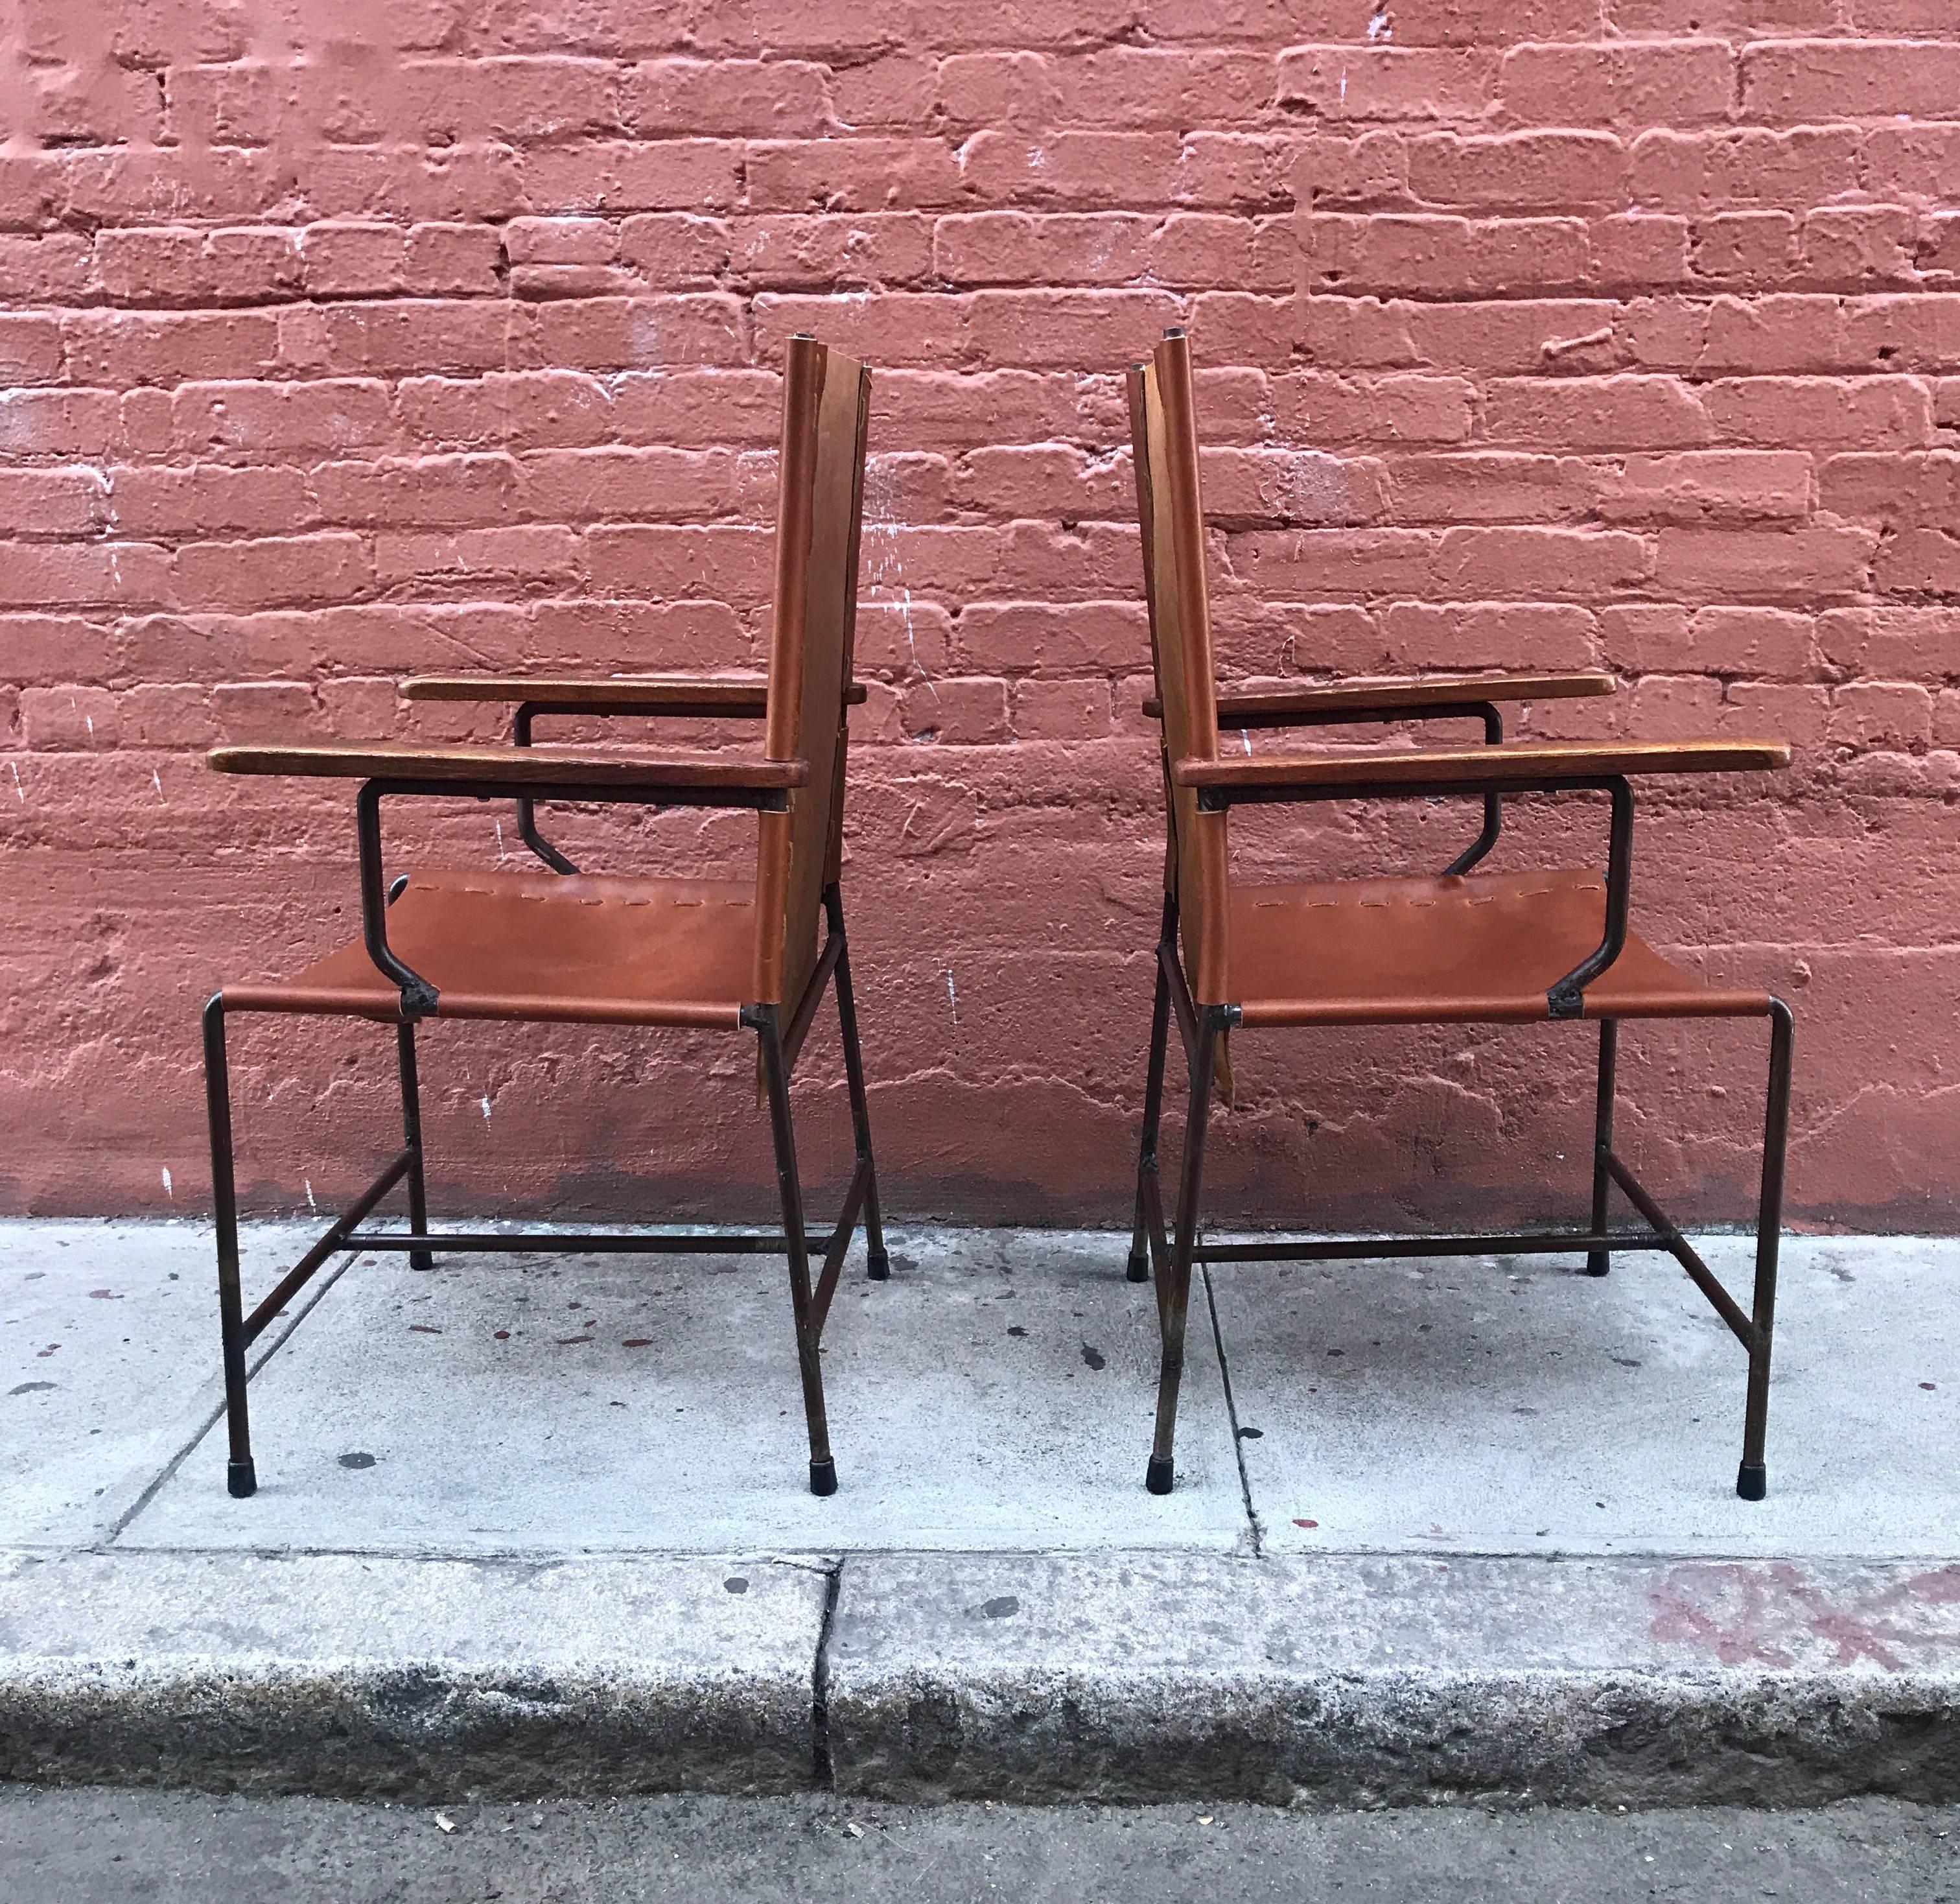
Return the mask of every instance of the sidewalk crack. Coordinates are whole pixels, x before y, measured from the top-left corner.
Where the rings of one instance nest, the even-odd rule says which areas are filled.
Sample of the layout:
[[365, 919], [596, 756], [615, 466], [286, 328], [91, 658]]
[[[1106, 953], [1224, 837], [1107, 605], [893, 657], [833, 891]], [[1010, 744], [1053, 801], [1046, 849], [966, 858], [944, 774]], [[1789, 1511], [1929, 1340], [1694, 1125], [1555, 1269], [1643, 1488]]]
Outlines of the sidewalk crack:
[[1240, 1483], [1242, 1498], [1248, 1523], [1254, 1558], [1263, 1558], [1264, 1531], [1254, 1503], [1232, 1383], [1209, 1266], [1200, 1265], [1204, 1287]]
[[845, 1562], [842, 1557], [825, 1568], [826, 1593], [813, 1669], [812, 1695], [813, 1776], [816, 1789], [829, 1791], [835, 1788], [829, 1711], [829, 1654]]
[[[125, 1532], [148, 1507], [208, 1434], [224, 1418], [227, 1406], [221, 1390], [214, 1406], [188, 1439], [119, 1517], [97, 1545], [103, 1551], [116, 1545]], [[285, 1327], [247, 1364], [247, 1382], [256, 1377], [358, 1257], [359, 1253], [348, 1252], [337, 1266], [324, 1266], [316, 1278], [309, 1297], [296, 1312], [290, 1312]]]

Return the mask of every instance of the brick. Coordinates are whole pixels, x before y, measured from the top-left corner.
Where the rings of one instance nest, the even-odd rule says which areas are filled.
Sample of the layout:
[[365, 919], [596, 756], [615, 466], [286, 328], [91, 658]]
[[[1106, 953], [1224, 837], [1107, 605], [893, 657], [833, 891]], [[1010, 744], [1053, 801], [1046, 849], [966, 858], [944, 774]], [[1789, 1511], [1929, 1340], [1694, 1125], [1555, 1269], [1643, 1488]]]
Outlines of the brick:
[[585, 571], [584, 546], [581, 538], [569, 527], [558, 524], [481, 527], [445, 533], [377, 534], [374, 542], [372, 572], [382, 587], [416, 581], [466, 584], [473, 590], [501, 582], [570, 584], [583, 579]]
[[277, 320], [267, 312], [142, 312], [103, 310], [68, 312], [61, 320], [64, 361], [71, 379], [113, 387], [142, 384], [173, 385], [196, 379], [269, 377], [278, 369], [281, 342]]
[[95, 269], [95, 248], [88, 240], [71, 233], [51, 233], [30, 236], [0, 232], [0, 295], [19, 304], [77, 301], [89, 294]]
[[275, 535], [315, 527], [320, 517], [303, 471], [285, 465], [232, 466], [220, 463], [198, 463], [184, 466], [140, 463], [104, 471], [107, 505], [123, 532], [191, 542], [203, 535]]
[[148, 683], [130, 689], [120, 697], [118, 710], [121, 732], [127, 742], [142, 747], [170, 749], [207, 747], [218, 739], [218, 729], [209, 691], [202, 684], [187, 683]]
[[1732, 205], [1764, 205], [1800, 211], [1860, 189], [1860, 133], [1853, 127], [1828, 125], [1780, 132], [1755, 126], [1698, 132], [1653, 129], [1639, 134], [1631, 147], [1628, 186], [1634, 202], [1650, 211], [1719, 211]]
[[1125, 284], [1141, 273], [1148, 256], [1152, 221], [1133, 214], [1036, 215], [1023, 212], [989, 212], [942, 217], [934, 224], [932, 266], [937, 275], [956, 285], [1040, 283], [1068, 273], [1081, 282]]
[[221, 65], [173, 65], [164, 76], [168, 127], [173, 142], [193, 144], [262, 146], [273, 142], [282, 118], [282, 74], [268, 62], [241, 60]]
[[704, 284], [728, 268], [733, 257], [733, 232], [727, 221], [679, 212], [636, 214], [619, 221], [619, 256], [645, 284], [663, 288]]
[[1628, 375], [1599, 378], [1494, 380], [1486, 390], [1485, 428], [1493, 441], [1569, 445], [1590, 449], [1643, 450], [1694, 447], [1711, 442], [1716, 437], [1700, 390], [1673, 377]]
[[1413, 196], [1433, 205], [1511, 210], [1618, 205], [1625, 202], [1627, 157], [1619, 139], [1608, 134], [1577, 131], [1534, 131], [1488, 138], [1465, 138], [1452, 132], [1411, 139], [1408, 146], [1408, 186]]
[[936, 741], [958, 745], [1001, 743], [1010, 737], [1007, 684], [1000, 680], [948, 678], [922, 682], [904, 689], [901, 698], [902, 732], [908, 742]]
[[1600, 480], [1590, 463], [1578, 457], [1510, 451], [1471, 450], [1459, 453], [1395, 456], [1384, 466], [1391, 519], [1399, 524], [1508, 523], [1555, 522], [1581, 518], [1595, 508]]
[[1534, 603], [1427, 603], [1409, 602], [1394, 604], [1384, 616], [1383, 629], [1392, 665], [1397, 671], [1427, 667], [1471, 669], [1494, 667], [1567, 670], [1592, 667], [1598, 661], [1594, 616], [1581, 605]]
[[70, 615], [52, 616], [10, 613], [0, 616], [0, 654], [5, 654], [7, 678], [21, 686], [43, 686], [81, 681], [98, 683], [110, 673], [115, 649], [115, 629], [112, 620]]
[[991, 673], [1050, 672], [1065, 674], [1083, 670], [1114, 673], [1148, 657], [1148, 624], [1138, 603], [1128, 600], [1080, 603], [1010, 602], [975, 603], [964, 609], [957, 626], [956, 648], [963, 665]]
[[[806, 142], [759, 141], [743, 148], [748, 203], [754, 210], [854, 212], [957, 207], [966, 196], [961, 164], [946, 142], [936, 139], [857, 138]], [[679, 199], [667, 201], [680, 209], [693, 209]]]
[[1596, 44], [1527, 43], [1513, 46], [1503, 57], [1495, 94], [1499, 109], [1521, 123], [1535, 125], [1610, 125], [1641, 127], [1658, 123], [1678, 126], [1727, 119], [1733, 94], [1736, 56], [1732, 47], [1717, 40], [1685, 39], [1671, 42], [1623, 42]]
[[23, 741], [28, 750], [43, 752], [106, 751], [116, 748], [120, 735], [116, 697], [103, 688], [78, 686], [26, 689], [21, 693], [19, 712]]
[[1016, 739], [1065, 741], [1098, 737], [1109, 732], [1112, 719], [1111, 686], [1105, 679], [1074, 680], [1022, 680], [1012, 684], [1009, 717], [1009, 726]]
[[1480, 48], [1453, 49], [1326, 45], [1295, 46], [1282, 51], [1278, 58], [1278, 102], [1283, 111], [1308, 112], [1328, 119], [1475, 119], [1484, 112], [1495, 90], [1499, 61], [1495, 53]]
[[[761, 208], [768, 190], [781, 191], [797, 148], [790, 146], [770, 167], [751, 164], [747, 146], [738, 140], [698, 139], [638, 142], [590, 139], [526, 152], [520, 164], [523, 188], [528, 201], [562, 212], [711, 211], [734, 207], [743, 198], [745, 176], [749, 202]], [[800, 200], [790, 209], [808, 209], [808, 201]]]
[[374, 555], [358, 536], [344, 533], [323, 533], [298, 537], [269, 537], [247, 541], [187, 543], [176, 551], [172, 564], [172, 592], [176, 604], [187, 610], [251, 609], [286, 603], [329, 602], [370, 586], [374, 573]]
[[1881, 546], [1873, 572], [1876, 586], [1886, 594], [1943, 595], [1960, 594], [1960, 538], [1935, 527], [1908, 529], [1887, 539]]
[[1671, 216], [1629, 213], [1590, 220], [1586, 226], [1590, 282], [1602, 289], [1661, 289], [1685, 282], [1690, 274], [1691, 226], [1685, 219]]
[[680, 295], [639, 298], [601, 298], [543, 307], [538, 314], [534, 348], [540, 361], [555, 365], [597, 369], [638, 368], [683, 364], [740, 364], [744, 359], [743, 313], [738, 301], [724, 295]]
[[93, 468], [57, 467], [28, 470], [0, 469], [0, 518], [10, 535], [18, 536], [81, 536], [111, 525], [113, 514], [109, 486], [103, 476]]
[[1789, 678], [1801, 676], [1811, 665], [1813, 622], [1809, 615], [1770, 607], [1713, 607], [1696, 610], [1671, 604], [1617, 604], [1602, 610], [1599, 616], [1603, 657], [1616, 669], [1631, 674], [1702, 673], [1729, 677]]
[[406, 234], [396, 224], [329, 221], [308, 227], [301, 237], [304, 287], [310, 296], [377, 295], [402, 291], [406, 281]]
[[1698, 221], [1694, 228], [1691, 247], [1691, 269], [1701, 278], [1724, 282], [1742, 280], [1778, 286], [1788, 282], [1796, 256], [1797, 226], [1794, 216], [1783, 212], [1757, 212], [1717, 215]]
[[0, 380], [11, 385], [46, 384], [59, 380], [65, 361], [61, 323], [52, 315], [37, 313], [0, 313]]
[[312, 689], [301, 682], [222, 682], [215, 686], [211, 695], [212, 719], [219, 737], [234, 744], [289, 740], [311, 728], [314, 705]]
[[1914, 254], [1919, 222], [1916, 213], [1895, 205], [1868, 206], [1822, 208], [1808, 213], [1803, 221], [1801, 244], [1803, 274], [1808, 281], [1842, 288], [1909, 282], [1923, 260]]
[[1809, 457], [1794, 452], [1713, 451], [1628, 457], [1604, 489], [1599, 506], [1605, 520], [1618, 523], [1694, 523], [1755, 520], [1799, 519], [1809, 514], [1812, 470]]
[[385, 444], [392, 435], [391, 407], [387, 390], [377, 380], [332, 379], [296, 383], [198, 382], [181, 384], [170, 396], [170, 441], [174, 448], [194, 455], [233, 451], [250, 454], [326, 452]]
[[1923, 454], [1856, 453], [1830, 457], [1821, 467], [1818, 486], [1821, 507], [1832, 514], [1858, 521], [1911, 527], [1942, 525], [1960, 518], [1960, 453], [1939, 451]]
[[1855, 748], [1923, 748], [1933, 738], [1933, 696], [1925, 686], [1911, 683], [1857, 683], [1840, 687], [1833, 693], [1828, 737], [1838, 745]]
[[498, 237], [494, 228], [479, 224], [429, 222], [411, 225], [406, 234], [402, 283], [404, 290], [419, 296], [435, 297], [492, 293], [496, 288], [501, 253]]
[[1860, 593], [1869, 586], [1876, 535], [1852, 528], [1819, 527], [1796, 530], [1739, 530], [1669, 527], [1659, 531], [1656, 578], [1660, 588], [1693, 598], [1713, 594], [1770, 601], [1793, 598], [1811, 600]]
[[1746, 47], [1741, 60], [1742, 104], [1748, 116], [1774, 123], [1913, 113], [1935, 119], [1946, 115], [1960, 91], [1960, 45], [1946, 41], [1818, 40], [1772, 42]]
[[1720, 380], [1702, 387], [1701, 400], [1711, 423], [1723, 438], [1739, 444], [1857, 447], [1869, 445], [1919, 446], [1930, 441], [1931, 418], [1929, 393], [1916, 381], [1901, 377], [1824, 379], [1759, 377]]
[[1067, 130], [1020, 135], [991, 132], [977, 133], [956, 152], [961, 201], [985, 204], [1020, 203], [1072, 209], [1096, 209], [1157, 201], [1169, 197], [1179, 161], [1179, 141], [1169, 132], [1126, 132]]
[[1440, 587], [1447, 594], [1473, 597], [1507, 595], [1529, 599], [1594, 595], [1640, 585], [1654, 572], [1653, 552], [1644, 538], [1626, 533], [1537, 527], [1462, 527], [1444, 531], [1437, 552], [1433, 570]]
[[1344, 215], [1304, 216], [1297, 225], [1309, 282], [1316, 290], [1339, 287], [1344, 295], [1360, 292], [1507, 295], [1583, 288], [1589, 276], [1586, 226], [1577, 218], [1523, 218], [1473, 220], [1446, 216], [1377, 214], [1362, 218]]
[[743, 221], [734, 228], [728, 245], [727, 268], [751, 284], [775, 289], [804, 288], [829, 291], [859, 286], [892, 287], [928, 283], [933, 275], [931, 228], [923, 215], [865, 215], [854, 217], [807, 216], [785, 214]]
[[822, 65], [794, 60], [689, 59], [663, 59], [639, 62], [627, 70], [621, 87], [621, 116], [624, 123], [639, 136], [655, 138], [706, 134], [774, 138], [812, 135], [822, 132], [829, 122], [829, 71]]

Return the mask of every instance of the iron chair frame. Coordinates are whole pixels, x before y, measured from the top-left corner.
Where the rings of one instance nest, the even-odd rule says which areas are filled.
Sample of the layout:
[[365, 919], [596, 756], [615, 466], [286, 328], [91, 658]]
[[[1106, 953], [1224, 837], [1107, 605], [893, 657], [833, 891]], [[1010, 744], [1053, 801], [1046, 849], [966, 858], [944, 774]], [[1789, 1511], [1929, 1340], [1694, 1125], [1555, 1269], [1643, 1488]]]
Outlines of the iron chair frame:
[[[1767, 1496], [1766, 1430], [1789, 1119], [1794, 1018], [1784, 1000], [1768, 995], [1769, 1050], [1752, 1307], [1744, 1310], [1612, 1145], [1620, 1016], [1599, 1017], [1590, 1216], [1586, 1229], [1301, 1238], [1208, 1243], [1199, 1240], [1198, 1210], [1220, 1040], [1241, 1024], [1242, 1007], [1195, 1001], [1180, 949], [1174, 788], [1192, 788], [1199, 812], [1224, 814], [1236, 804], [1477, 798], [1483, 802], [1483, 829], [1444, 872], [1466, 873], [1497, 845], [1504, 801], [1529, 794], [1604, 793], [1611, 801], [1602, 938], [1597, 947], [1548, 989], [1546, 1023], [1581, 1021], [1589, 1014], [1585, 990], [1618, 958], [1629, 928], [1634, 801], [1627, 771], [1558, 771], [1549, 757], [1572, 755], [1570, 744], [1545, 747], [1546, 767], [1531, 772], [1529, 747], [1504, 748], [1500, 702], [1611, 691], [1611, 677], [1461, 677], [1319, 686], [1289, 693], [1214, 695], [1220, 727], [1323, 726], [1476, 718], [1484, 724], [1484, 748], [1434, 751], [1435, 771], [1392, 753], [1344, 758], [1318, 778], [1298, 759], [1172, 760], [1166, 722], [1160, 753], [1171, 839], [1160, 929], [1128, 1279], [1153, 1283], [1162, 1348], [1148, 1491], [1167, 1495], [1175, 1485], [1174, 1437], [1193, 1265], [1410, 1259], [1584, 1252], [1586, 1274], [1605, 1276], [1615, 1253], [1659, 1252], [1674, 1257], [1748, 1355], [1743, 1443], [1735, 1491], [1741, 1499], [1758, 1501]], [[1186, 1062], [1188, 1104], [1172, 1230], [1163, 1210], [1159, 1147], [1170, 1021], [1175, 1018]], [[1153, 652], [1160, 685], [1144, 712], [1164, 721], [1153, 555], [1144, 365], [1131, 369], [1129, 387]], [[1603, 768], [1666, 766], [1641, 759], [1639, 744], [1581, 743]], [[1609, 1229], [1610, 1192], [1617, 1186], [1647, 1227]], [[1163, 335], [1189, 371], [1185, 332], [1176, 326]], [[1197, 501], [1194, 434], [1190, 498]], [[1195, 529], [1201, 559], [1201, 504]]]
[[[799, 1368], [810, 1444], [809, 1488], [820, 1497], [837, 1491], [820, 1365], [821, 1337], [853, 1237], [864, 1227], [870, 1280], [889, 1279], [841, 890], [834, 849], [819, 894], [826, 933], [812, 970], [787, 1018], [778, 1004], [743, 1004], [737, 1022], [756, 1036], [782, 1215], [781, 1231], [431, 1231], [428, 1221], [415, 1025], [440, 1011], [438, 989], [402, 960], [387, 942], [387, 913], [409, 877], [386, 882], [380, 816], [384, 798], [516, 800], [520, 836], [539, 861], [560, 875], [579, 869], [537, 831], [539, 801], [788, 811], [791, 791], [810, 783], [805, 762], [753, 759], [718, 772], [711, 785], [670, 765], [609, 754], [533, 753], [534, 720], [541, 715], [763, 719], [769, 683], [727, 677], [628, 677], [589, 682], [432, 677], [402, 683], [405, 699], [515, 702], [510, 750], [466, 749], [455, 775], [377, 772], [363, 778], [355, 801], [362, 938], [373, 964], [400, 990], [396, 1045], [403, 1128], [402, 1148], [249, 1313], [243, 1306], [227, 1031], [233, 1012], [350, 1017], [229, 1003], [221, 989], [202, 1008], [202, 1039], [212, 1165], [230, 1495], [247, 1498], [258, 1487], [250, 1434], [248, 1351], [329, 1259], [341, 1253], [406, 1253], [412, 1269], [432, 1269], [435, 1253], [784, 1255], [788, 1260]], [[825, 993], [835, 982], [856, 1164], [835, 1223], [827, 1231], [807, 1228], [789, 1096], [789, 1082]], [[358, 778], [340, 763], [389, 752], [383, 747], [285, 750], [284, 769], [232, 766], [234, 771], [278, 771]], [[845, 706], [863, 703], [866, 691], [848, 677], [858, 554], [854, 527], [848, 557]], [[409, 1208], [406, 1230], [362, 1227], [390, 1192], [405, 1183]], [[861, 391], [857, 470], [861, 486], [864, 415]], [[832, 828], [842, 827], [842, 753]]]

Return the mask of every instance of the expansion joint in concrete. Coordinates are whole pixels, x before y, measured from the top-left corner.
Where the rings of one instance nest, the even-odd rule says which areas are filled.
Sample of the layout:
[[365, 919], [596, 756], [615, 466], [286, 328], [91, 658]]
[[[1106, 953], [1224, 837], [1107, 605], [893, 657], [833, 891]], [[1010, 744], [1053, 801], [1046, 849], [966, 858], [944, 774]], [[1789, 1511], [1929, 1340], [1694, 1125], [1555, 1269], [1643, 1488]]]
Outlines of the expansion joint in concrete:
[[1201, 1266], [1200, 1270], [1214, 1339], [1252, 1555], [1257, 1559], [1263, 1556], [1263, 1530], [1255, 1502], [1244, 1451], [1245, 1443], [1232, 1386], [1230, 1371], [1208, 1266]]
[[829, 1648], [842, 1589], [845, 1562], [841, 1559], [824, 1569], [826, 1592], [813, 1662], [811, 1711], [813, 1776], [817, 1790], [834, 1790], [835, 1783], [831, 1738], [829, 1708]]

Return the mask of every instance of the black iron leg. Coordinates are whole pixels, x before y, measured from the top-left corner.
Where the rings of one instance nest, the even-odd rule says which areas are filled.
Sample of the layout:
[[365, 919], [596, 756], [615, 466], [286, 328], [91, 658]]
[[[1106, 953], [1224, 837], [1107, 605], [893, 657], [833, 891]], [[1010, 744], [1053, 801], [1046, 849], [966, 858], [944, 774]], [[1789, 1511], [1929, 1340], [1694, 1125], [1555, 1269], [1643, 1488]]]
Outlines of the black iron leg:
[[1201, 1009], [1195, 1046], [1191, 1055], [1188, 1112], [1180, 1172], [1181, 1181], [1167, 1289], [1161, 1290], [1159, 1307], [1163, 1346], [1153, 1447], [1147, 1473], [1147, 1487], [1153, 1494], [1169, 1494], [1174, 1482], [1173, 1447], [1176, 1412], [1183, 1365], [1187, 1310], [1206, 1132], [1213, 1090], [1216, 1042], [1220, 1025], [1220, 1008], [1207, 1008]]
[[1166, 898], [1160, 947], [1155, 961], [1157, 976], [1140, 1148], [1138, 1186], [1131, 1243], [1126, 1270], [1128, 1280], [1136, 1284], [1147, 1281], [1150, 1272], [1145, 1183], [1158, 1170], [1157, 1148], [1169, 1027], [1169, 992], [1161, 946], [1176, 931], [1173, 903]]
[[[1591, 1232], [1596, 1236], [1606, 1233], [1611, 1178], [1607, 1161], [1611, 1152], [1615, 1085], [1618, 1021], [1608, 1018], [1600, 1023], [1591, 1218]], [[1589, 1251], [1586, 1260], [1586, 1273], [1602, 1277], [1608, 1272], [1611, 1253], [1604, 1249]]]
[[250, 1448], [247, 1395], [247, 1377], [224, 1008], [221, 993], [210, 998], [203, 1013], [203, 1038], [212, 1159], [223, 1366], [229, 1447], [227, 1485], [233, 1498], [245, 1498], [256, 1492], [256, 1473]]
[[803, 1208], [778, 1008], [765, 1006], [746, 1008], [745, 1015], [757, 1030], [760, 1040], [780, 1189], [798, 1357], [810, 1446], [810, 1485], [812, 1493], [824, 1497], [836, 1492], [837, 1479], [829, 1444]]
[[1750, 1355], [1743, 1453], [1736, 1489], [1744, 1500], [1761, 1500], [1767, 1493], [1765, 1442], [1791, 1075], [1794, 1017], [1782, 1000], [1773, 1000], [1771, 1014], [1771, 1033], [1752, 1315], [1754, 1339]]
[[[412, 1154], [407, 1177], [411, 1234], [422, 1235], [428, 1233], [417, 1062], [413, 1023], [405, 1018], [397, 1027], [398, 1058], [401, 1088], [405, 1147]], [[427, 1271], [434, 1269], [433, 1253], [425, 1250], [409, 1252], [409, 1260], [411, 1270]]]
[[884, 1243], [873, 1161], [871, 1132], [841, 896], [835, 884], [825, 890], [824, 899], [829, 931], [837, 936], [841, 944], [835, 979], [857, 1159], [865, 1173], [866, 1187], [863, 1209], [867, 1253], [867, 1274], [872, 1280], [886, 1280], [890, 1274], [889, 1258]]

